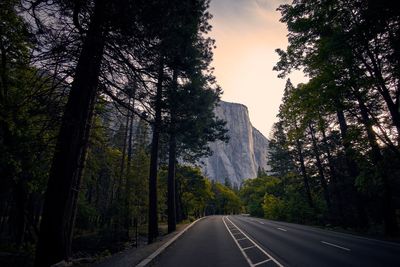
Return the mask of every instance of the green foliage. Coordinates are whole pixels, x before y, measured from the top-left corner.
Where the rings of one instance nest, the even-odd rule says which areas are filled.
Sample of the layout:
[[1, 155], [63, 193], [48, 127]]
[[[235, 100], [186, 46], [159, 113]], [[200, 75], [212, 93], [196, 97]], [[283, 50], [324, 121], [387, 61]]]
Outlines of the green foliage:
[[314, 209], [309, 206], [304, 196], [303, 189], [301, 186], [294, 184], [287, 187], [285, 191], [285, 208], [286, 208], [284, 220], [291, 222], [299, 223], [304, 224], [319, 224], [323, 223], [322, 218], [323, 214], [321, 211], [322, 207], [322, 196], [314, 195], [314, 201], [317, 208]]
[[299, 177], [294, 177], [292, 173], [281, 179], [276, 177], [265, 175], [252, 179], [246, 180], [240, 190], [239, 194], [245, 206], [246, 211], [252, 216], [261, 217], [273, 220], [289, 221], [289, 222], [313, 224], [320, 223], [320, 212], [323, 208], [322, 200], [315, 196], [314, 197], [318, 206], [316, 209], [310, 208], [304, 195], [301, 180], [299, 182]]
[[45, 73], [32, 66], [31, 50], [33, 43], [26, 25], [17, 10], [20, 2], [7, 0], [0, 3], [0, 142], [0, 215], [3, 226], [0, 233], [1, 239], [18, 247], [32, 247], [36, 240], [36, 232], [40, 216], [41, 199], [46, 187], [47, 179], [54, 146], [54, 141], [59, 125], [59, 117], [62, 111], [64, 104], [63, 92], [65, 89], [62, 84], [55, 85], [49, 73]]
[[274, 177], [266, 175], [252, 179], [245, 180], [241, 188], [240, 189], [239, 194], [245, 206], [247, 211], [250, 215], [260, 217], [264, 217], [264, 213], [263, 204], [265, 195], [268, 194], [279, 196], [282, 192], [282, 188], [280, 180]]
[[264, 214], [264, 218], [275, 220], [285, 220], [286, 218], [285, 213], [287, 212], [286, 210], [285, 203], [279, 198], [271, 194], [266, 193], [264, 196], [264, 200], [262, 205]]
[[[0, 3], [0, 194], [1, 242], [8, 242], [18, 247], [35, 248], [41, 222], [54, 220], [60, 214], [59, 220], [67, 220], [65, 224], [52, 223], [41, 229], [40, 235], [52, 238], [67, 237], [56, 242], [64, 247], [57, 256], [49, 250], [59, 248], [45, 243], [43, 258], [48, 255], [57, 257], [69, 250], [73, 221], [76, 214], [75, 235], [105, 237], [112, 243], [132, 239], [132, 233], [145, 234], [149, 201], [149, 130], [155, 105], [153, 96], [159, 68], [163, 70], [161, 106], [162, 112], [162, 128], [169, 132], [176, 130], [178, 155], [192, 162], [209, 153], [208, 142], [225, 138], [224, 123], [216, 118], [213, 111], [221, 92], [215, 82], [210, 65], [214, 41], [205, 35], [211, 28], [208, 22], [211, 16], [207, 11], [209, 1], [201, 0], [189, 1], [183, 4], [179, 1], [133, 1], [122, 1], [117, 4], [109, 1], [82, 1], [78, 3], [65, 1], [37, 2], [6, 0]], [[183, 166], [178, 168], [177, 183], [181, 190], [181, 212], [187, 217], [203, 217], [214, 197], [211, 184], [198, 170]], [[240, 203], [233, 191], [219, 186], [216, 190], [225, 204], [216, 204], [222, 212], [238, 212]], [[160, 219], [165, 219], [165, 186], [161, 184], [158, 189]], [[114, 116], [110, 110], [122, 112], [122, 121], [134, 117], [134, 128], [118, 122], [121, 116]], [[175, 70], [179, 81], [176, 91], [172, 90]], [[175, 125], [169, 129], [171, 114], [175, 107]], [[52, 192], [52, 185], [68, 184], [73, 181], [71, 186], [63, 186]], [[64, 131], [59, 134], [60, 122], [64, 112]], [[58, 212], [43, 212], [43, 199], [47, 198], [45, 208]], [[91, 52], [95, 52], [98, 63], [89, 60]], [[127, 142], [128, 133], [134, 129], [133, 137]], [[56, 167], [51, 167], [51, 161], [61, 163]], [[134, 89], [135, 93], [125, 90], [127, 86]], [[93, 50], [86, 54], [88, 43]], [[107, 115], [116, 121], [109, 124]], [[55, 182], [48, 183], [50, 173]], [[52, 196], [61, 197], [56, 201], [51, 201]], [[68, 171], [61, 170], [70, 163]], [[94, 71], [98, 66], [102, 74]], [[69, 205], [58, 204], [65, 200]], [[99, 86], [93, 86], [99, 78]], [[82, 130], [91, 124], [91, 129]], [[84, 95], [90, 89], [92, 93]]]
[[[186, 165], [178, 165], [176, 172], [177, 196], [178, 216], [181, 220], [189, 218], [198, 218], [205, 215], [218, 214], [239, 214], [242, 210], [242, 204], [240, 199], [232, 189], [224, 185], [214, 181], [210, 182], [201, 172], [199, 168]], [[166, 189], [167, 170], [163, 168], [160, 173], [160, 187]], [[165, 196], [162, 201], [166, 200]]]
[[[139, 122], [138, 126], [134, 135], [138, 144], [133, 148], [130, 168], [125, 178], [121, 176], [120, 170], [122, 154], [119, 137], [118, 133], [112, 136], [112, 132], [106, 130], [104, 121], [97, 117], [91, 135], [87, 160], [83, 180], [82, 190], [80, 194], [76, 227], [78, 232], [82, 230], [100, 231], [107, 230], [117, 233], [121, 233], [125, 227], [124, 224], [127, 215], [129, 221], [136, 221], [139, 226], [146, 223], [147, 205], [148, 179], [149, 156], [147, 144], [148, 142], [148, 132], [147, 127], [143, 122]], [[130, 186], [130, 190], [126, 191], [126, 186]]]
[[96, 220], [98, 217], [98, 212], [95, 207], [88, 202], [88, 200], [81, 196], [80, 196], [78, 201], [77, 216], [76, 224], [78, 225], [79, 229], [93, 230], [96, 229]]
[[202, 174], [199, 168], [195, 168], [187, 166], [178, 166], [177, 171], [176, 180], [177, 186], [181, 196], [182, 209], [187, 215], [183, 217], [187, 217], [191, 216], [196, 218], [200, 217], [204, 215], [207, 203], [213, 196], [211, 189], [210, 183]]
[[[393, 96], [398, 96], [400, 87], [393, 85], [399, 81], [398, 71], [400, 62], [392, 58], [400, 52], [395, 40], [399, 39], [399, 16], [393, 12], [394, 5], [389, 1], [300, 1], [279, 6], [282, 16], [281, 21], [287, 24], [289, 32], [289, 44], [286, 50], [277, 49], [280, 59], [274, 69], [280, 72], [279, 77], [286, 77], [292, 70], [303, 69], [310, 79], [307, 83], [294, 86], [288, 80], [278, 115], [280, 121], [275, 124], [272, 132], [270, 163], [273, 173], [285, 181], [285, 191], [286, 199], [281, 198], [286, 204], [287, 220], [304, 222], [311, 221], [307, 217], [315, 217], [315, 222], [322, 223], [328, 222], [347, 227], [365, 228], [384, 222], [386, 234], [394, 235], [398, 230], [398, 216], [395, 212], [399, 207], [395, 200], [398, 189], [391, 190], [393, 186], [399, 186], [392, 180], [388, 162], [384, 157], [384, 151], [391, 150], [396, 162], [400, 156], [399, 147], [400, 119], [397, 99]], [[274, 215], [274, 210], [268, 210], [275, 205], [279, 206], [279, 200], [267, 196], [267, 201], [272, 206], [267, 208], [269, 213]], [[295, 180], [301, 175], [304, 185]], [[309, 205], [305, 204], [304, 200], [307, 195]], [[381, 204], [381, 211], [377, 209]]]
[[242, 210], [242, 203], [240, 199], [236, 194], [231, 188], [217, 182], [216, 182], [212, 184], [212, 190], [215, 196], [215, 197], [213, 204], [214, 208], [215, 207], [217, 215], [218, 214], [237, 214], [241, 212]]

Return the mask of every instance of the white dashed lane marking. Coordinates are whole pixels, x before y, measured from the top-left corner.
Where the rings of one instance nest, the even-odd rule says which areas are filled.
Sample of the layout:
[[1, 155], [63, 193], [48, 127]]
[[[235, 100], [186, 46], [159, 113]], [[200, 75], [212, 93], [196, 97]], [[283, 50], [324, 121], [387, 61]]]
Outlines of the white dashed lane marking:
[[344, 247], [334, 244], [324, 241], [321, 241], [321, 243], [331, 246], [344, 250], [349, 251], [351, 251], [351, 249]]

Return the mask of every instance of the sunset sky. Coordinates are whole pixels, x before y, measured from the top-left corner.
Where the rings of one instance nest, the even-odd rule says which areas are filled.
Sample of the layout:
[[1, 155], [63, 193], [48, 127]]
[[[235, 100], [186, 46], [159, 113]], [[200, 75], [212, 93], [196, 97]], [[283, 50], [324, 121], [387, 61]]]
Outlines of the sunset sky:
[[[276, 77], [278, 73], [271, 70], [278, 60], [275, 48], [287, 48], [287, 30], [285, 24], [279, 22], [280, 14], [276, 9], [279, 5], [290, 1], [280, 0], [211, 0], [210, 11], [214, 16], [211, 22], [213, 29], [210, 35], [215, 39], [217, 47], [214, 52], [214, 60], [215, 74], [218, 82], [224, 92], [222, 100], [231, 102], [242, 103], [248, 107], [252, 124], [268, 138], [272, 125], [276, 120], [276, 116], [283, 92], [285, 80]], [[291, 79], [294, 84], [305, 81], [303, 74], [299, 72], [291, 75]]]

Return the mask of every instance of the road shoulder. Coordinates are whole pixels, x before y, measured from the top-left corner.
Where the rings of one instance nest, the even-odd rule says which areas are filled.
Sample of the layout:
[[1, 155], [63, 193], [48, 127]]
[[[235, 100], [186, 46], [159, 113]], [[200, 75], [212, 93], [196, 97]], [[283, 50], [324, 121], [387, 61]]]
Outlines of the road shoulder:
[[186, 231], [196, 223], [201, 218], [191, 223], [178, 226], [176, 231], [161, 237], [155, 242], [149, 245], [137, 248], [132, 248], [113, 255], [110, 257], [102, 261], [94, 263], [91, 267], [114, 267], [137, 266], [145, 266], [149, 263], [170, 245], [175, 241]]

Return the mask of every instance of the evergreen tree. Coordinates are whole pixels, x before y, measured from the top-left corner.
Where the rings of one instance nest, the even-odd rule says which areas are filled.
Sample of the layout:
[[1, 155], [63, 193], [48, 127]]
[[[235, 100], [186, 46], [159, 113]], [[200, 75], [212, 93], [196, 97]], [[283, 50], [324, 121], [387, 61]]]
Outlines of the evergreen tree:
[[[307, 153], [307, 147], [312, 147], [313, 160], [307, 163], [311, 171], [317, 173], [328, 205], [333, 195], [338, 207], [342, 207], [345, 198], [357, 212], [357, 219], [345, 222], [365, 228], [369, 223], [372, 206], [367, 206], [367, 199], [372, 200], [371, 183], [378, 180], [382, 182], [382, 194], [377, 198], [382, 204], [382, 216], [387, 234], [397, 233], [397, 223], [394, 214], [392, 191], [390, 190], [393, 181], [381, 167], [384, 163], [378, 159], [382, 149], [374, 140], [380, 139], [393, 151], [398, 151], [398, 131], [397, 122], [398, 112], [395, 111], [394, 98], [399, 88], [392, 83], [398, 79], [395, 71], [398, 67], [398, 61], [392, 59], [397, 50], [394, 40], [398, 37], [395, 29], [386, 25], [398, 25], [399, 17], [389, 10], [392, 4], [373, 1], [297, 1], [292, 4], [283, 5], [279, 8], [282, 14], [281, 21], [287, 24], [290, 32], [289, 45], [286, 51], [276, 50], [281, 57], [274, 70], [282, 71], [279, 76], [283, 77], [293, 69], [303, 68], [311, 79], [306, 85], [299, 87], [289, 104], [296, 109], [296, 114], [300, 114], [298, 130], [304, 134], [306, 145], [298, 144], [298, 148], [304, 147], [306, 160], [311, 160]], [[378, 19], [377, 12], [388, 14], [385, 18]], [[340, 212], [351, 214], [352, 212], [339, 208]], [[291, 114], [280, 113], [286, 120]], [[330, 177], [329, 181], [324, 185], [327, 178], [323, 179], [328, 173]], [[395, 132], [389, 137], [387, 130]], [[380, 117], [386, 120], [376, 120]], [[365, 175], [371, 172], [375, 175]], [[348, 214], [341, 217], [348, 218]], [[371, 130], [374, 126], [377, 131]], [[369, 162], [374, 162], [372, 167]]]

